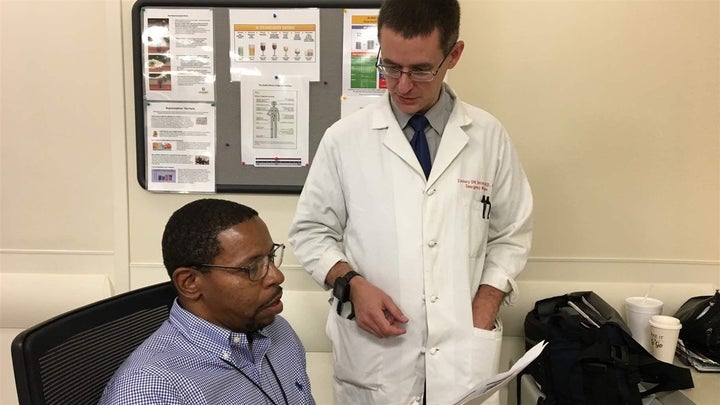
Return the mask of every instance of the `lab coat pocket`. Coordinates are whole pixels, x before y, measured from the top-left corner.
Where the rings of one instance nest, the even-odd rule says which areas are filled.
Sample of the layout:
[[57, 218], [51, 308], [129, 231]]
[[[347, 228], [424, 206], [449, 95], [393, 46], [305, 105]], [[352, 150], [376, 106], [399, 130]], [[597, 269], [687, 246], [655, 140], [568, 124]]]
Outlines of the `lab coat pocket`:
[[471, 198], [470, 202], [469, 217], [467, 222], [469, 225], [468, 233], [469, 231], [469, 257], [481, 257], [485, 255], [485, 249], [488, 235], [489, 219], [490, 212], [489, 197], [485, 195], [476, 195]]
[[495, 322], [495, 328], [492, 330], [487, 330], [476, 328], [473, 329], [474, 339], [473, 345], [472, 362], [473, 376], [476, 381], [489, 377], [497, 373], [499, 368], [503, 328], [501, 320], [498, 317]]
[[349, 320], [345, 317], [339, 316], [333, 311], [332, 315], [328, 318], [327, 333], [332, 342], [333, 349], [335, 378], [342, 383], [347, 383], [364, 389], [377, 390], [379, 386], [379, 377], [382, 361], [382, 353], [381, 348], [375, 341], [374, 337], [360, 328], [354, 320]]

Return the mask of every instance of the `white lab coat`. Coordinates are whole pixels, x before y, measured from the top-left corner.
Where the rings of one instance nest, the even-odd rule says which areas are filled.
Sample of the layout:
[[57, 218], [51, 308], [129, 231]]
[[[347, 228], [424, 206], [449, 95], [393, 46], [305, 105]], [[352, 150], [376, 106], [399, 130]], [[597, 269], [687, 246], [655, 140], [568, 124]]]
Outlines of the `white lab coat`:
[[532, 228], [532, 198], [529, 184], [504, 128], [491, 114], [456, 100], [427, 181], [410, 145], [391, 110], [387, 95], [376, 103], [334, 124], [327, 130], [319, 146], [302, 193], [289, 238], [301, 263], [321, 286], [328, 272], [337, 261], [347, 261], [351, 267], [389, 295], [409, 319], [404, 336], [380, 339], [360, 329], [355, 322], [337, 314], [334, 304], [330, 312], [326, 330], [332, 342], [335, 365], [335, 404], [408, 404], [420, 402], [427, 382], [427, 404], [447, 404], [479, 380], [498, 372], [502, 327], [489, 331], [473, 328], [471, 302], [480, 284], [489, 284], [508, 292], [506, 301], [514, 301], [517, 291], [514, 277], [523, 269], [530, 248]]

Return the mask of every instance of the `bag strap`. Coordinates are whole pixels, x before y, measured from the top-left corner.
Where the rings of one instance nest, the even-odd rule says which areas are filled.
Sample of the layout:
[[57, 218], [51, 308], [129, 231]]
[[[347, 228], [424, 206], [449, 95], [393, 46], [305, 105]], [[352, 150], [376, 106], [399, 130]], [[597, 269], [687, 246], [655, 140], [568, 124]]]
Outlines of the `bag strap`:
[[690, 370], [657, 360], [652, 355], [648, 356], [641, 355], [637, 360], [638, 366], [642, 381], [658, 384], [653, 387], [642, 392], [641, 395], [644, 397], [651, 394], [664, 391], [672, 391], [682, 389], [694, 388], [694, 385]]
[[626, 334], [622, 334], [629, 348], [631, 364], [635, 365], [640, 375], [640, 381], [656, 384], [655, 386], [640, 393], [644, 397], [654, 393], [665, 391], [693, 388], [694, 385], [691, 374], [689, 369], [658, 360], [630, 336]]

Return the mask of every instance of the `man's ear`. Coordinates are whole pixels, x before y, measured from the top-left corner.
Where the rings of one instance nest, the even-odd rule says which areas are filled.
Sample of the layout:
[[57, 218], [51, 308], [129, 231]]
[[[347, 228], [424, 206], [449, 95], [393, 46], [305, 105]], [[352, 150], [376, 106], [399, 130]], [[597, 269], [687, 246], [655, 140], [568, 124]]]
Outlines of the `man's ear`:
[[448, 64], [448, 69], [452, 69], [458, 62], [463, 52], [464, 48], [464, 42], [460, 39], [455, 45], [453, 50], [451, 52], [450, 56], [450, 60]]
[[179, 267], [172, 273], [172, 281], [177, 291], [179, 296], [187, 300], [194, 301], [200, 298], [201, 294], [202, 280], [202, 275], [199, 270], [188, 267]]

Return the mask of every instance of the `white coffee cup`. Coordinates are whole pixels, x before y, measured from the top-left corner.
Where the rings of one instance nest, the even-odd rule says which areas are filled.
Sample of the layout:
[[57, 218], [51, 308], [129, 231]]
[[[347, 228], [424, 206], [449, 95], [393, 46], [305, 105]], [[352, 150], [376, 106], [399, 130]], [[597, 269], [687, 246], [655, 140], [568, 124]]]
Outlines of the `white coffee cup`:
[[633, 338], [649, 352], [651, 348], [650, 343], [650, 328], [649, 321], [652, 316], [661, 314], [663, 305], [663, 302], [657, 299], [646, 297], [629, 297], [625, 299], [626, 320], [631, 332]]
[[649, 319], [651, 340], [651, 353], [659, 360], [669, 363], [673, 363], [680, 330], [682, 326], [681, 322], [675, 317], [660, 315], [654, 315]]

